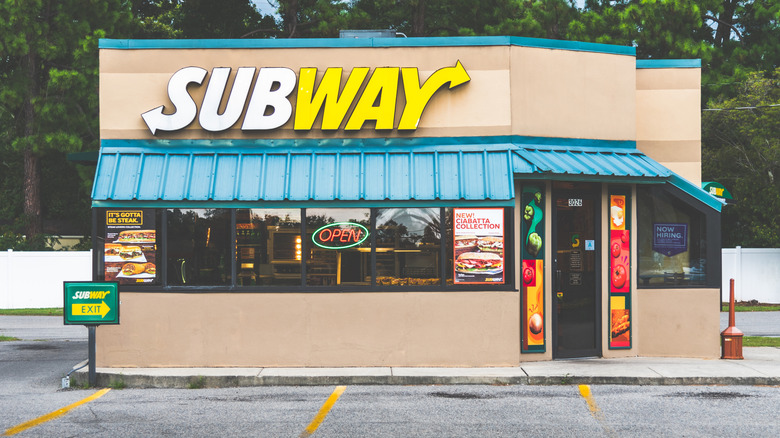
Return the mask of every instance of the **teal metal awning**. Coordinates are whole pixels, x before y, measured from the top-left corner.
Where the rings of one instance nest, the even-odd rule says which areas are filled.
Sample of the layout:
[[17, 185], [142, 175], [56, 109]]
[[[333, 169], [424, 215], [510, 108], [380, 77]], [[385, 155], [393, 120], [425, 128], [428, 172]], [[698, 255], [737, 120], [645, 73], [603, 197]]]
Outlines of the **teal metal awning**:
[[[257, 202], [308, 206], [337, 202], [367, 205], [381, 205], [385, 202], [459, 205], [465, 203], [491, 203], [495, 205], [513, 205], [515, 180], [545, 179], [594, 181], [622, 183], [672, 183], [679, 186], [682, 179], [635, 148], [635, 142], [525, 138], [527, 137], [498, 137], [387, 139], [274, 140], [103, 140], [97, 166], [92, 196], [94, 206], [243, 205]], [[700, 190], [693, 195], [717, 210], [721, 209], [710, 201], [711, 196]], [[685, 185], [686, 192], [695, 185]]]
[[671, 175], [671, 171], [636, 149], [627, 147], [600, 147], [549, 145], [518, 145], [516, 153], [533, 167], [532, 178], [580, 180], [633, 183], [662, 183]]
[[116, 201], [219, 202], [388, 201], [499, 201], [510, 206], [514, 196], [514, 169], [526, 171], [530, 169], [515, 155], [511, 144], [418, 146], [414, 147], [374, 146], [365, 143], [345, 142], [334, 145], [329, 142], [317, 145], [268, 142], [261, 146], [254, 142], [233, 141], [183, 142], [168, 141], [165, 148], [150, 142], [128, 141], [104, 141], [97, 167], [92, 197], [94, 205], [108, 205]]

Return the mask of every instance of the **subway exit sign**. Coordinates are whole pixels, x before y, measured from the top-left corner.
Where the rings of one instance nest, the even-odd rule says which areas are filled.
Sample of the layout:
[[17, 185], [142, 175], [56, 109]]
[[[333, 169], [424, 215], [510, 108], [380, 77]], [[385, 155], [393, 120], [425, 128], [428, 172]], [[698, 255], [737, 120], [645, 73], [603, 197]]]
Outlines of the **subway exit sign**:
[[64, 307], [63, 312], [65, 325], [90, 325], [119, 324], [119, 291], [117, 282], [63, 282], [64, 294]]

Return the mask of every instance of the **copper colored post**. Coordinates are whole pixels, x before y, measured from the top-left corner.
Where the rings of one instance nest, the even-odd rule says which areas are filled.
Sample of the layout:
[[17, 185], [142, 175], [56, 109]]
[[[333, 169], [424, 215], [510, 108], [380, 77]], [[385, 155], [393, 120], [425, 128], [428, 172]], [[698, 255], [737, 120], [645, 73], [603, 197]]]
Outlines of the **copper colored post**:
[[730, 291], [729, 314], [729, 326], [721, 333], [722, 343], [722, 359], [743, 359], [742, 350], [742, 343], [743, 333], [735, 327], [735, 304], [734, 279], [730, 279]]

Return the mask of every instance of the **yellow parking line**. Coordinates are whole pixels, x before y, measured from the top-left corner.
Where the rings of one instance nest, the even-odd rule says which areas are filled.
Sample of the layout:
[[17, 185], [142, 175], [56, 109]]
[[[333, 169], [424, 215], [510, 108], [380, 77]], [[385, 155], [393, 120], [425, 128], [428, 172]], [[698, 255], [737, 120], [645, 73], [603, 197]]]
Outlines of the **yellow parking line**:
[[607, 423], [605, 418], [602, 412], [597, 405], [595, 399], [592, 394], [589, 385], [579, 385], [579, 389], [581, 396], [585, 399], [591, 414], [594, 418], [597, 421], [604, 431], [606, 436], [612, 437], [616, 436]]
[[599, 413], [599, 409], [591, 393], [589, 385], [579, 385], [579, 391], [582, 396], [586, 401], [588, 406], [591, 413], [594, 417]]
[[299, 436], [299, 438], [305, 438], [310, 436], [315, 432], [327, 415], [330, 410], [347, 387], [345, 386], [338, 386], [329, 397], [319, 411], [312, 421]]
[[105, 388], [82, 400], [50, 413], [10, 428], [5, 431], [3, 436], [10, 436], [39, 425], [43, 423], [54, 419], [81, 405], [96, 399], [102, 396], [108, 392], [111, 388]]

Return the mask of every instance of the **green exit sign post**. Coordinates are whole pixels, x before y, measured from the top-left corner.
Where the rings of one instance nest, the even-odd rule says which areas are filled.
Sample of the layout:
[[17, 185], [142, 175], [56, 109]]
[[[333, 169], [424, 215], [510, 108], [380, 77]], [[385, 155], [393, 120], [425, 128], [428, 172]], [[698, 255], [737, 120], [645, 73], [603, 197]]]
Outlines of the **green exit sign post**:
[[119, 325], [119, 291], [117, 282], [63, 282], [64, 296], [64, 304], [63, 313], [65, 325], [85, 325], [88, 329], [88, 378], [90, 386], [96, 386], [96, 326], [106, 324]]
[[119, 324], [119, 291], [117, 282], [64, 282], [64, 307], [63, 312], [65, 325], [90, 325]]

